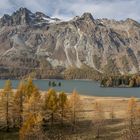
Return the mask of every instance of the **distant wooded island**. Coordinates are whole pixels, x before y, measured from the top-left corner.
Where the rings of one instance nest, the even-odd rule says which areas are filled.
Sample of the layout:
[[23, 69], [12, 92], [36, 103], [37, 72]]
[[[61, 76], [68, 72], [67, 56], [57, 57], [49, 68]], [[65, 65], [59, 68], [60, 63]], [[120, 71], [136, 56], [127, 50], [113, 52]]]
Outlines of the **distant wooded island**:
[[120, 76], [109, 76], [102, 78], [101, 83], [100, 81], [100, 86], [103, 87], [123, 87], [127, 88], [134, 87], [140, 87], [140, 75], [124, 75]]

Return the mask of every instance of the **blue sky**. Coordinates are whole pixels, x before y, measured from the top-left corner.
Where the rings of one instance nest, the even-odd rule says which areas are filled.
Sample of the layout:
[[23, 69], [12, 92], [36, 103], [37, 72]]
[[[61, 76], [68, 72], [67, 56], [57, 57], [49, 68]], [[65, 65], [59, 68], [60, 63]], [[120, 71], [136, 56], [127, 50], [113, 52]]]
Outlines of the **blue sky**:
[[29, 9], [33, 12], [40, 11], [50, 16], [56, 17], [67, 20], [77, 15], [81, 15], [85, 12], [89, 12], [92, 13], [93, 17], [96, 18], [106, 18], [120, 20], [128, 18], [131, 18], [135, 20], [140, 21], [140, 0], [0, 0], [0, 16], [1, 16], [5, 13], [11, 14], [14, 11], [21, 7], [25, 7]]

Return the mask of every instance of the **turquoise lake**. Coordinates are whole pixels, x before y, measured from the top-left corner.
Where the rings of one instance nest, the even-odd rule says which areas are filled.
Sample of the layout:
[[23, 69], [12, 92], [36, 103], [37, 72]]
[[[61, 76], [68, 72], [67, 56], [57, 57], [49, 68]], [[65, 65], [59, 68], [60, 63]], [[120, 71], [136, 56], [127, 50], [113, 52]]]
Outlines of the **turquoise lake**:
[[[74, 90], [78, 91], [80, 95], [97, 96], [105, 96], [122, 97], [130, 97], [134, 96], [135, 97], [139, 97], [140, 99], [140, 88], [102, 88], [99, 83], [94, 81], [74, 80], [34, 80], [35, 85], [41, 90], [47, 90], [52, 87], [50, 87], [49, 86], [49, 81], [54, 81], [58, 84], [60, 81], [61, 83], [61, 87], [58, 86], [54, 87], [53, 88], [57, 90], [58, 91], [64, 91], [68, 93], [70, 93]], [[19, 82], [19, 80], [12, 80], [12, 84], [13, 88], [16, 88]], [[5, 81], [6, 80], [0, 80], [0, 88], [3, 88]]]

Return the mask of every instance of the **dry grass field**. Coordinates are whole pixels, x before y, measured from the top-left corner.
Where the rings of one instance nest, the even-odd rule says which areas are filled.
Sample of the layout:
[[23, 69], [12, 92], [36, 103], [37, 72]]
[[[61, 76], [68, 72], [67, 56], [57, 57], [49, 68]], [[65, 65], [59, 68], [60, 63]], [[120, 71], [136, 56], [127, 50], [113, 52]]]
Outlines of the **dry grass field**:
[[[131, 98], [119, 97], [104, 97], [86, 96], [82, 96], [84, 95], [80, 96], [81, 102], [81, 111], [80, 109], [81, 114], [80, 117], [81, 117], [80, 121], [77, 121], [77, 124], [76, 133], [72, 133], [70, 132], [70, 128], [65, 128], [64, 127], [63, 132], [67, 138], [65, 139], [59, 139], [62, 140], [97, 140], [95, 139], [102, 140], [127, 140], [122, 137], [122, 136], [124, 129], [125, 131], [126, 123], [126, 115], [128, 108], [128, 102], [130, 99]], [[101, 124], [102, 126], [100, 130], [100, 136], [98, 139], [96, 136], [97, 131], [96, 126], [97, 125], [93, 125], [94, 120], [95, 110], [94, 105], [95, 107], [96, 102], [100, 103], [102, 107], [102, 110], [104, 114], [104, 122]], [[8, 133], [1, 131], [0, 134], [0, 140], [18, 140], [18, 133], [16, 130], [12, 130], [10, 131], [12, 132]], [[46, 93], [45, 91], [40, 91], [41, 95], [42, 93], [42, 99]], [[137, 105], [140, 106], [140, 99], [136, 99]], [[68, 94], [68, 98], [70, 98], [70, 94]], [[113, 119], [111, 115], [111, 114], [113, 114]], [[12, 90], [15, 92], [16, 92], [16, 90]], [[136, 139], [139, 140], [140, 140], [140, 139]]]

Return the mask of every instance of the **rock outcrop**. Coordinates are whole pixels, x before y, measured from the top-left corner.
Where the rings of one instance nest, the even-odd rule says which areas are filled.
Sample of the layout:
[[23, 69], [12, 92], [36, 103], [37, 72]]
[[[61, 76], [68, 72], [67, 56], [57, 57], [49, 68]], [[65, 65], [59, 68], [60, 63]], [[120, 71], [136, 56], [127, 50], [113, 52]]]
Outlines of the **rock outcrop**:
[[132, 19], [127, 19], [123, 21], [119, 21], [104, 19], [94, 19], [90, 13], [85, 13], [79, 17], [78, 16], [69, 21], [62, 21], [56, 18], [52, 18], [40, 12], [33, 13], [25, 8], [21, 8], [15, 12], [11, 15], [4, 15], [0, 20], [0, 68], [9, 68], [36, 69], [40, 69], [45, 67], [54, 68], [60, 68], [66, 69], [70, 67], [75, 67], [79, 68], [83, 65], [86, 65], [101, 73], [119, 73], [123, 74], [128, 73], [135, 73], [139, 72], [140, 66], [140, 24]]

